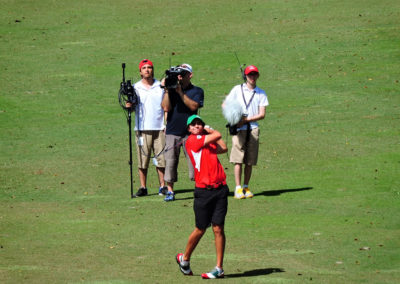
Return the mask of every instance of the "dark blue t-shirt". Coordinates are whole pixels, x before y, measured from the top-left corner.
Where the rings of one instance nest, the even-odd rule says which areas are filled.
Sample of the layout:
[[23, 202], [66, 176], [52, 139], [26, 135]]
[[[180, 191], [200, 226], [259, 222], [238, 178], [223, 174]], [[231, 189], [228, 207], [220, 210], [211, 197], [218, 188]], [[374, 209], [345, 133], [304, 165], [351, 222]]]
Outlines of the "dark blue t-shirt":
[[[169, 90], [169, 94], [171, 109], [168, 113], [167, 119], [166, 130], [166, 134], [170, 134], [183, 137], [188, 134], [187, 129], [187, 121], [188, 117], [194, 114], [197, 114], [197, 110], [192, 112], [183, 102], [178, 93], [174, 90]], [[183, 93], [187, 95], [191, 99], [198, 103], [199, 103], [199, 108], [203, 106], [204, 96], [204, 90], [191, 84], [187, 88], [183, 90]]]

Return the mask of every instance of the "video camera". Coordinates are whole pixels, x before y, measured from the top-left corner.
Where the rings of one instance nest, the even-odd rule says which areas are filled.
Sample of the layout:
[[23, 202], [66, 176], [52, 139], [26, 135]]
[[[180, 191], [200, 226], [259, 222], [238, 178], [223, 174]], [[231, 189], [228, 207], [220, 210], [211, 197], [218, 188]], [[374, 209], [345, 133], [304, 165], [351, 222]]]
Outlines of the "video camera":
[[170, 67], [170, 69], [166, 70], [165, 73], [165, 87], [169, 89], [174, 89], [177, 87], [178, 83], [178, 75], [184, 75], [187, 71], [178, 66], [174, 67]]
[[[135, 90], [130, 80], [125, 81], [125, 63], [122, 63], [123, 75], [123, 79], [121, 83], [120, 82], [120, 87], [119, 94], [118, 94], [120, 106], [124, 109], [132, 109], [134, 110], [139, 102], [139, 100]], [[131, 103], [131, 107], [127, 108], [127, 103]]]
[[232, 135], [236, 135], [238, 134], [237, 125], [238, 124], [232, 125], [228, 123], [227, 125], [226, 123], [226, 128], [229, 128], [229, 134]]

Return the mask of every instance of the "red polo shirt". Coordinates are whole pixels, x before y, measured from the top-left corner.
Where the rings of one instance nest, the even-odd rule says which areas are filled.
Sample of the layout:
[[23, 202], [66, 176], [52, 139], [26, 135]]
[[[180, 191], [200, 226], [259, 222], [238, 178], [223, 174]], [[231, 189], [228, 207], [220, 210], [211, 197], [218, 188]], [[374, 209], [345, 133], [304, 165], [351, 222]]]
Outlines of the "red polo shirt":
[[191, 134], [188, 138], [185, 145], [188, 154], [195, 170], [195, 183], [196, 187], [204, 188], [211, 187], [217, 187], [221, 184], [226, 184], [226, 176], [223, 167], [219, 161], [217, 155], [217, 143], [211, 143], [205, 146], [204, 147], [204, 143], [206, 135], [195, 135]]

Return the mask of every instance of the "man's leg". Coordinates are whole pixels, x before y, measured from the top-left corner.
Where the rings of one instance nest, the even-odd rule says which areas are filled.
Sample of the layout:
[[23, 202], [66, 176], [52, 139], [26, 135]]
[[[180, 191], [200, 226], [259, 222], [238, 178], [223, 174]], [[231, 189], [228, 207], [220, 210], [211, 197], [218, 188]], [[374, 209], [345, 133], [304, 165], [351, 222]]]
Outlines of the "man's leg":
[[[140, 186], [140, 188], [145, 189], [146, 188], [147, 180], [147, 174], [149, 162], [149, 157], [151, 157], [147, 154], [150, 153], [151, 149], [150, 147], [151, 143], [151, 135], [150, 137], [144, 132], [135, 131], [136, 146], [138, 161], [138, 171]], [[147, 195], [147, 192], [144, 194], [141, 193], [139, 188], [139, 190], [136, 195], [137, 196]]]
[[247, 165], [246, 163], [244, 170], [244, 184], [248, 185], [251, 178], [252, 170], [252, 165]]
[[254, 195], [250, 190], [248, 186], [251, 178], [252, 172], [252, 167], [256, 165], [257, 163], [258, 158], [259, 140], [259, 128], [254, 128], [251, 132], [250, 138], [248, 142], [248, 147], [246, 153], [246, 162], [244, 170], [244, 181], [243, 188], [245, 195], [246, 198], [250, 198], [254, 196]]
[[[176, 154], [172, 160], [166, 160], [166, 167], [170, 167], [169, 168], [171, 175], [175, 176], [175, 181], [177, 178], [177, 170], [179, 162], [179, 158], [180, 150], [179, 148], [174, 150]], [[173, 193], [174, 181], [168, 182], [167, 180], [166, 184], [167, 182], [168, 191], [172, 193]]]
[[176, 256], [176, 260], [182, 273], [185, 275], [193, 275], [193, 273], [190, 267], [190, 257], [206, 230], [199, 229], [196, 227], [190, 235], [189, 238], [186, 248], [184, 253], [178, 253]]
[[167, 183], [167, 187], [169, 192], [173, 192], [173, 188], [174, 184], [173, 182], [165, 182]]
[[[153, 131], [152, 134], [153, 143], [152, 146], [153, 152], [156, 158], [156, 163], [155, 163], [159, 181], [160, 189], [160, 190], [165, 187], [164, 174], [165, 176], [165, 158], [163, 152], [165, 150], [166, 144], [165, 134], [163, 130], [159, 130], [161, 131]], [[161, 194], [163, 194], [162, 191]]]
[[147, 169], [141, 168], [139, 168], [139, 177], [140, 183], [142, 188], [146, 188], [147, 174]]
[[246, 198], [251, 198], [255, 195], [250, 191], [248, 184], [249, 185], [250, 180], [252, 172], [252, 165], [247, 165], [246, 163], [244, 171], [244, 180], [243, 189], [245, 197]]
[[245, 198], [242, 187], [241, 186], [241, 180], [242, 168], [242, 164], [240, 163], [236, 163], [234, 167], [234, 173], [236, 186], [234, 196], [235, 199], [241, 199]]
[[137, 197], [145, 196], [148, 195], [147, 186], [146, 188], [147, 182], [147, 176], [150, 157], [152, 140], [151, 135], [149, 135], [147, 131], [136, 131], [136, 146], [138, 161], [138, 173], [139, 177], [140, 187], [135, 195]]
[[181, 146], [176, 146], [179, 141], [180, 137], [178, 136], [170, 135], [166, 135], [166, 142], [165, 149], [168, 149], [168, 151], [164, 153], [165, 161], [165, 170], [164, 179], [166, 183], [168, 188], [168, 192], [173, 193], [173, 186], [175, 181], [177, 181], [177, 170], [179, 161], [180, 147]]
[[141, 185], [137, 192], [136, 191], [135, 197], [140, 197], [149, 195], [146, 187], [147, 173], [147, 168], [139, 168], [138, 170], [139, 174], [139, 178], [140, 184]]
[[212, 227], [214, 232], [215, 240], [216, 254], [217, 258], [217, 262], [216, 266], [222, 269], [223, 269], [223, 260], [224, 256], [225, 244], [226, 240], [224, 230], [224, 226], [217, 225], [213, 225]]
[[241, 180], [242, 168], [242, 164], [238, 163], [237, 162], [234, 166], [234, 173], [236, 186], [241, 186]]
[[158, 174], [158, 176], [160, 187], [164, 187], [165, 185], [164, 178], [165, 168], [157, 167], [156, 166], [156, 170]]
[[190, 258], [194, 250], [198, 244], [200, 240], [204, 234], [206, 230], [204, 229], [200, 229], [196, 227], [190, 235], [188, 241], [184, 254], [183, 259], [185, 261], [190, 261]]

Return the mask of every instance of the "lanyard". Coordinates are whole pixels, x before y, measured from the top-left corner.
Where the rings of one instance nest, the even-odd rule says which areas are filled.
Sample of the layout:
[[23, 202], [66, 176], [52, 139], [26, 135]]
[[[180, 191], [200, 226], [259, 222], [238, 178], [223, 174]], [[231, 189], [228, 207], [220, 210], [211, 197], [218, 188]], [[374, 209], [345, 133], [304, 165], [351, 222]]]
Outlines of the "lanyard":
[[256, 92], [254, 89], [251, 97], [251, 99], [250, 97], [249, 103], [247, 103], [245, 98], [243, 88], [243, 84], [241, 84], [241, 87], [242, 97], [245, 104], [246, 110], [247, 110], [253, 99]]

